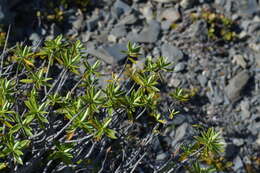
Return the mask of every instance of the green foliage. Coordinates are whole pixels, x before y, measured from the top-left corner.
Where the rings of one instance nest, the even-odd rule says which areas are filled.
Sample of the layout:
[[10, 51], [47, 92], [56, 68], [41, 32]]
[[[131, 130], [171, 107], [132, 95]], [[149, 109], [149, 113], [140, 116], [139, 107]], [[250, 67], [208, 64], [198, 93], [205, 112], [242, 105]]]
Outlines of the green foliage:
[[23, 83], [27, 83], [31, 84], [30, 83], [34, 84], [36, 89], [40, 89], [42, 85], [43, 86], [49, 86], [49, 87], [52, 85], [48, 84], [48, 81], [52, 79], [53, 78], [45, 78], [44, 73], [44, 69], [39, 69], [41, 70], [34, 72], [36, 73], [31, 73], [29, 74], [29, 78], [27, 79], [23, 79], [19, 81]]
[[175, 99], [181, 102], [185, 102], [189, 101], [192, 97], [196, 95], [197, 91], [198, 90], [194, 88], [190, 90], [180, 88], [176, 88], [170, 95]]
[[42, 8], [43, 6], [44, 8], [39, 9], [36, 13], [37, 16], [42, 18], [43, 19], [48, 21], [49, 22], [56, 22], [61, 23], [65, 21], [64, 19], [66, 18], [66, 11], [68, 11], [70, 9], [75, 8], [79, 9], [84, 12], [87, 11], [90, 6], [93, 2], [93, 0], [57, 0], [53, 1], [43, 2]]
[[[123, 69], [123, 73], [113, 73], [105, 86], [100, 86], [100, 70], [103, 62], [97, 61], [91, 64], [83, 53], [85, 47], [78, 41], [67, 42], [61, 35], [54, 39], [45, 41], [42, 47], [33, 52], [31, 47], [18, 44], [4, 64], [6, 71], [0, 77], [0, 169], [8, 168], [13, 169], [20, 166], [29, 159], [23, 155], [28, 150], [30, 155], [36, 155], [34, 151], [43, 151], [43, 156], [45, 160], [50, 160], [49, 164], [64, 164], [82, 167], [86, 166], [90, 156], [96, 145], [103, 146], [100, 148], [108, 147], [105, 153], [105, 159], [110, 152], [114, 155], [119, 152], [117, 148], [123, 147], [120, 142], [137, 143], [134, 136], [129, 135], [131, 126], [135, 123], [146, 124], [147, 130], [153, 137], [159, 126], [164, 127], [167, 120], [172, 119], [180, 112], [173, 108], [169, 109], [169, 113], [164, 113], [159, 109], [163, 99], [163, 92], [160, 88], [160, 84], [164, 81], [163, 77], [165, 73], [173, 70], [172, 63], [167, 62], [165, 57], [152, 58], [148, 57], [145, 62], [143, 68], [139, 69], [131, 64]], [[220, 152], [219, 134], [212, 129], [195, 138], [196, 143], [188, 148], [182, 156], [184, 160], [194, 152], [199, 150], [198, 157], [202, 162], [205, 157], [211, 159]], [[195, 90], [188, 91], [178, 88], [171, 94], [174, 99], [181, 101], [187, 101], [196, 94]], [[134, 62], [139, 59], [141, 47], [129, 42], [127, 46], [128, 50], [124, 53], [128, 54], [128, 60]], [[88, 154], [83, 157], [80, 156], [85, 147], [89, 149]], [[128, 128], [120, 126], [126, 121], [130, 122]], [[199, 165], [194, 165], [193, 170], [200, 170]], [[143, 138], [142, 145], [151, 141]], [[94, 168], [99, 168], [96, 162]], [[94, 145], [89, 147], [90, 142]], [[59, 74], [55, 74], [58, 69]]]
[[223, 145], [221, 144], [219, 134], [220, 136], [220, 132], [215, 132], [213, 128], [211, 128], [206, 131], [207, 132], [203, 132], [200, 134], [202, 135], [195, 138], [199, 144], [203, 146], [204, 148], [203, 150], [206, 155], [208, 155], [212, 152], [214, 154], [219, 154], [221, 152], [222, 148]]
[[6, 33], [5, 32], [1, 32], [0, 30], [0, 48], [4, 46], [6, 38]]
[[12, 155], [15, 163], [23, 164], [22, 158], [21, 157], [23, 154], [22, 149], [29, 145], [30, 141], [29, 140], [25, 140], [19, 141], [15, 140], [14, 136], [10, 135], [6, 135], [8, 136], [3, 137], [3, 148], [0, 152], [0, 158], [4, 157], [8, 155]]
[[212, 173], [216, 171], [217, 170], [213, 167], [206, 168], [202, 168], [198, 162], [195, 162], [189, 170], [190, 173]]
[[73, 148], [73, 144], [64, 144], [56, 142], [55, 144], [55, 148], [57, 148], [49, 155], [49, 159], [51, 160], [55, 160], [59, 159], [63, 162], [67, 164], [69, 164], [73, 162], [71, 161], [73, 157], [74, 156], [70, 153]]
[[230, 19], [226, 17], [222, 14], [220, 14], [210, 11], [203, 10], [201, 14], [198, 15], [194, 13], [193, 12], [192, 16], [194, 20], [202, 19], [206, 21], [207, 22], [208, 32], [208, 37], [211, 39], [215, 40], [232, 41], [236, 40], [237, 38], [236, 32], [234, 28], [235, 28], [235, 23]]

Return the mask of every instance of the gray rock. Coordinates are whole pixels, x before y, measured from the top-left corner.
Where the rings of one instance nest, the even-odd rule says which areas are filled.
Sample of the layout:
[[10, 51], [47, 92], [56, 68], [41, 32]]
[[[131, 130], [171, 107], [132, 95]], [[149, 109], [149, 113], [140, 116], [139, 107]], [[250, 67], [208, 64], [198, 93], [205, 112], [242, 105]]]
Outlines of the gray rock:
[[161, 50], [162, 52], [162, 56], [167, 57], [170, 62], [177, 62], [183, 59], [184, 57], [184, 55], [181, 50], [178, 49], [178, 48], [167, 43], [163, 44], [163, 45], [161, 49], [163, 50]]
[[188, 115], [181, 114], [177, 114], [170, 123], [173, 125], [176, 125], [177, 126], [185, 122], [186, 120], [187, 122], [187, 117]]
[[93, 16], [89, 19], [87, 21], [87, 30], [90, 31], [94, 31], [92, 30], [96, 29], [99, 19], [99, 16], [95, 15]]
[[158, 47], [155, 47], [152, 52], [152, 55], [158, 57], [160, 55], [160, 51]]
[[183, 63], [178, 63], [174, 68], [174, 72], [177, 72], [175, 73], [183, 71], [185, 68], [185, 64]]
[[113, 35], [118, 38], [119, 37], [123, 37], [127, 34], [126, 29], [124, 25], [116, 25], [115, 28], [112, 29], [110, 33], [112, 35]]
[[172, 147], [175, 147], [176, 144], [183, 139], [187, 132], [188, 124], [189, 123], [184, 123], [176, 129], [175, 137], [174, 138], [171, 144]]
[[170, 154], [163, 152], [165, 153], [161, 153], [156, 156], [156, 160], [165, 160], [168, 156]]
[[208, 89], [209, 87], [210, 91], [206, 93], [207, 96], [211, 103], [216, 104], [220, 104], [224, 101], [223, 94], [221, 91], [218, 86], [214, 85], [212, 81], [210, 79], [208, 82]]
[[82, 33], [81, 34], [81, 38], [83, 42], [86, 42], [90, 40], [91, 34], [91, 33], [87, 31]]
[[198, 77], [197, 78], [200, 83], [201, 86], [204, 87], [206, 86], [208, 80], [206, 76], [202, 75], [198, 75]]
[[114, 58], [110, 55], [108, 54], [107, 53], [103, 48], [96, 49], [94, 48], [89, 48], [84, 52], [86, 53], [101, 59], [105, 62], [109, 64], [114, 64], [115, 62]]
[[77, 15], [78, 16], [73, 16], [68, 19], [71, 20], [71, 21], [73, 28], [76, 28], [74, 29], [79, 30], [82, 26], [84, 18], [82, 12], [79, 11]]
[[154, 18], [154, 14], [152, 9], [152, 5], [147, 4], [146, 6], [145, 6], [140, 10], [147, 21], [153, 20]]
[[208, 33], [207, 24], [204, 20], [199, 20], [197, 21], [196, 22], [196, 23], [192, 25], [191, 30], [191, 35], [193, 38], [193, 39], [201, 41], [206, 41], [208, 37], [207, 34]]
[[193, 7], [194, 3], [195, 5], [196, 0], [182, 0], [180, 3], [181, 7], [185, 9]]
[[236, 101], [241, 97], [240, 94], [241, 91], [244, 87], [248, 81], [250, 77], [247, 70], [243, 70], [235, 76], [230, 80], [228, 85], [225, 88], [225, 93], [231, 102], [235, 102]]
[[225, 146], [225, 156], [227, 159], [231, 159], [235, 158], [238, 154], [240, 150], [240, 148], [239, 147], [234, 145], [235, 144], [229, 144]]
[[179, 0], [152, 0], [154, 1], [162, 3], [166, 3], [173, 2], [177, 2]]
[[240, 104], [241, 112], [240, 113], [242, 121], [243, 120], [248, 119], [250, 117], [250, 113], [249, 108], [250, 110], [250, 104], [248, 100], [243, 100], [243, 102], [242, 100]]
[[258, 135], [260, 132], [260, 122], [254, 122], [252, 123], [248, 126], [249, 131], [250, 130], [252, 134], [253, 135]]
[[168, 9], [164, 9], [159, 18], [160, 20], [164, 20], [164, 19], [172, 23], [179, 21], [181, 18], [181, 16], [178, 10], [174, 8], [166, 8]]
[[122, 51], [126, 51], [127, 50], [126, 45], [127, 44], [114, 44], [116, 45], [108, 46], [104, 47], [104, 49], [108, 55], [112, 56], [113, 57], [115, 62], [119, 62], [125, 58], [126, 56], [126, 54], [122, 53]]
[[57, 36], [62, 32], [60, 28], [59, 29], [59, 25], [58, 27], [55, 23], [52, 23], [49, 31], [50, 32], [48, 36], [47, 35], [46, 39], [52, 39]]
[[161, 22], [161, 26], [162, 30], [166, 31], [169, 30], [172, 24], [172, 22], [166, 20]]
[[233, 58], [233, 63], [235, 63], [242, 67], [242, 68], [246, 68], [247, 64], [243, 56], [241, 55], [234, 55]]
[[32, 45], [35, 46], [37, 46], [39, 44], [40, 40], [41, 40], [39, 35], [36, 33], [32, 33], [29, 38], [29, 40], [33, 41], [32, 42]]
[[160, 23], [156, 21], [152, 20], [149, 24], [147, 28], [146, 26], [140, 33], [131, 33], [128, 35], [128, 39], [133, 41], [135, 42], [148, 43], [152, 43], [156, 42], [160, 33]]
[[240, 1], [239, 6], [240, 4], [239, 9], [240, 13], [247, 15], [251, 15], [257, 12], [259, 12], [259, 5], [257, 4], [257, 0], [240, 0], [239, 3]]
[[248, 29], [248, 28], [252, 22], [252, 20], [242, 20], [241, 22], [241, 26], [246, 32]]
[[122, 20], [120, 20], [118, 24], [121, 25], [129, 25], [133, 24], [137, 21], [137, 17], [133, 14], [125, 16]]
[[239, 169], [243, 167], [243, 163], [240, 157], [238, 155], [234, 160], [233, 162], [234, 164], [233, 168], [235, 172], [239, 170]]
[[257, 70], [258, 69], [260, 69], [260, 53], [257, 53], [255, 56], [255, 61]]
[[215, 4], [217, 4], [221, 6], [224, 6], [226, 1], [227, 0], [215, 0]]
[[107, 40], [110, 42], [115, 42], [113, 43], [117, 42], [117, 37], [111, 34], [109, 36], [108, 34]]
[[233, 142], [235, 145], [240, 147], [241, 146], [244, 144], [244, 140], [239, 138], [235, 138], [234, 137]]
[[117, 16], [115, 17], [120, 17], [122, 15], [130, 12], [131, 10], [130, 6], [122, 1], [120, 0], [116, 0], [116, 1], [113, 6], [112, 11], [113, 14]]
[[152, 145], [153, 150], [158, 151], [162, 149], [160, 142], [160, 139], [159, 141], [158, 136], [155, 136], [153, 140]]
[[259, 133], [256, 140], [256, 144], [260, 147], [260, 133]]

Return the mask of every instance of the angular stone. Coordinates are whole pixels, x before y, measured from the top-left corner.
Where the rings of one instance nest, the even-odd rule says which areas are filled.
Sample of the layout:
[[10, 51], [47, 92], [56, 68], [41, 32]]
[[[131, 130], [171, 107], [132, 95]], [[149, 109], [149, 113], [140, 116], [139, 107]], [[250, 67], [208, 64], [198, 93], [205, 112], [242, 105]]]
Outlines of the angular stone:
[[234, 55], [233, 57], [233, 61], [232, 62], [237, 64], [243, 68], [246, 68], [247, 65], [246, 61], [245, 61], [243, 56], [241, 55]]
[[116, 0], [116, 3], [115, 1], [114, 5], [112, 9], [112, 12], [118, 17], [119, 17], [123, 14], [124, 14], [128, 13], [131, 9], [129, 5], [120, 0]]
[[99, 16], [95, 16], [97, 15], [93, 16], [92, 15], [91, 19], [88, 19], [87, 22], [87, 27], [88, 31], [93, 31], [97, 26], [99, 20]]
[[71, 20], [71, 21], [73, 28], [77, 29], [78, 30], [81, 28], [83, 23], [84, 17], [82, 13], [83, 12], [78, 12], [77, 16], [71, 16], [69, 20]]
[[182, 0], [180, 3], [181, 7], [185, 9], [190, 8], [193, 6], [196, 1], [197, 0]]
[[146, 18], [147, 21], [153, 20], [154, 18], [153, 9], [152, 11], [152, 6], [148, 4], [149, 5], [147, 5], [143, 8], [140, 10], [145, 18]]
[[173, 2], [177, 2], [179, 0], [152, 0], [154, 1], [162, 3], [166, 3]]
[[207, 77], [204, 75], [198, 75], [197, 78], [200, 83], [201, 86], [204, 87], [205, 87], [208, 81]]
[[109, 37], [106, 39], [110, 42], [116, 42], [117, 41], [117, 37], [111, 34], [107, 36]]
[[167, 158], [168, 156], [168, 154], [166, 153], [161, 153], [156, 156], [156, 160], [163, 160]]
[[162, 30], [166, 31], [169, 30], [172, 24], [172, 22], [165, 20], [167, 21], [163, 21], [162, 20], [161, 25]]
[[176, 144], [183, 139], [187, 132], [188, 124], [189, 123], [184, 123], [176, 129], [176, 133], [174, 139], [175, 140], [173, 140], [171, 145], [173, 146], [171, 147], [175, 147]]
[[175, 73], [183, 71], [185, 68], [185, 64], [183, 63], [179, 63], [175, 66], [174, 71], [175, 72], [177, 72]]
[[196, 23], [192, 25], [191, 30], [191, 35], [193, 38], [193, 39], [201, 41], [206, 41], [208, 37], [207, 32], [208, 34], [207, 23], [203, 20], [199, 20], [197, 21], [196, 22]]
[[146, 43], [153, 43], [157, 41], [160, 31], [160, 23], [156, 21], [152, 20], [151, 22], [150, 20], [149, 26], [144, 28], [140, 33], [136, 34], [137, 33], [132, 33], [128, 35], [128, 38], [133, 41], [137, 42]]
[[120, 20], [118, 24], [121, 25], [129, 25], [133, 24], [137, 21], [137, 17], [133, 14], [125, 16], [122, 20]]
[[164, 19], [172, 23], [179, 21], [181, 18], [181, 16], [178, 10], [174, 8], [170, 8], [163, 10], [163, 11], [160, 16], [160, 20], [163, 20]]
[[260, 69], [260, 53], [257, 53], [255, 56], [256, 68]]
[[82, 42], [86, 42], [90, 40], [91, 34], [91, 33], [87, 31], [82, 33], [81, 32], [81, 36]]
[[161, 49], [163, 50], [161, 50], [162, 52], [162, 56], [167, 57], [170, 62], [177, 62], [183, 59], [184, 57], [184, 55], [181, 50], [178, 49], [178, 48], [167, 43], [163, 44], [163, 45]]
[[124, 25], [116, 25], [118, 26], [114, 26], [116, 27], [112, 29], [110, 33], [112, 35], [113, 35], [118, 38], [119, 37], [123, 37], [127, 34], [126, 29]]
[[251, 15], [257, 12], [259, 12], [259, 5], [257, 4], [257, 0], [240, 0], [239, 2], [240, 8], [239, 6], [240, 10], [240, 13], [247, 15]]
[[37, 46], [39, 43], [41, 39], [40, 38], [39, 34], [38, 34], [34, 32], [34, 33], [31, 34], [29, 38], [29, 40], [33, 41], [32, 42], [32, 45], [35, 46]]
[[239, 73], [234, 77], [230, 80], [229, 84], [225, 87], [225, 93], [230, 101], [233, 102], [237, 101], [241, 96], [240, 95], [241, 90], [242, 90], [247, 83], [250, 77], [247, 70], [244, 70]]
[[172, 121], [171, 124], [178, 126], [185, 122], [186, 120], [187, 122], [187, 116], [189, 115], [179, 114], [175, 116]]
[[241, 168], [243, 167], [243, 163], [240, 157], [238, 156], [234, 159], [233, 163], [234, 161], [234, 165], [233, 168], [235, 172], [236, 170], [236, 172]]
[[122, 51], [126, 51], [127, 50], [126, 45], [127, 44], [115, 44], [111, 46], [108, 46], [104, 47], [104, 49], [108, 55], [112, 56], [115, 62], [119, 62], [123, 60], [126, 56], [126, 54], [122, 53]]
[[114, 64], [115, 62], [114, 58], [112, 56], [108, 54], [107, 53], [104, 49], [101, 48], [97, 49], [93, 48], [89, 48], [84, 52], [86, 53], [101, 59], [105, 62], [109, 64]]
[[260, 132], [257, 137], [256, 143], [260, 148]]

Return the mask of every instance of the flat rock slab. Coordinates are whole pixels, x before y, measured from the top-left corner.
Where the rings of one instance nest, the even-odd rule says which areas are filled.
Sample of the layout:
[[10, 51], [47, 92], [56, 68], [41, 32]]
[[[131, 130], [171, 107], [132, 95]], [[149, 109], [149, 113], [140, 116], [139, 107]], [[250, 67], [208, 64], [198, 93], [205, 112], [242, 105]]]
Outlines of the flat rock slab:
[[240, 92], [241, 94], [241, 91], [247, 83], [250, 77], [248, 72], [247, 70], [243, 70], [230, 80], [229, 84], [225, 87], [225, 94], [226, 94], [228, 98], [232, 103], [236, 101], [241, 97]]
[[96, 57], [101, 59], [105, 62], [109, 64], [114, 64], [119, 62], [125, 58], [127, 56], [121, 51], [126, 51], [126, 44], [116, 44], [112, 45], [108, 45], [103, 47], [97, 48], [99, 49], [91, 48], [87, 49], [86, 53], [90, 54]]
[[108, 46], [104, 47], [104, 49], [108, 55], [112, 56], [114, 60], [114, 62], [118, 62], [117, 63], [121, 61], [126, 58], [126, 54], [121, 51], [125, 51], [127, 50], [126, 45], [127, 44], [115, 44], [111, 46]]
[[240, 0], [239, 4], [240, 6], [240, 12], [243, 14], [248, 15], [252, 15], [252, 14], [260, 11], [259, 4], [258, 6], [257, 0]]
[[170, 62], [176, 62], [181, 61], [184, 57], [184, 56], [183, 52], [176, 47], [167, 43], [165, 43], [164, 45], [163, 43], [161, 50], [162, 52], [162, 56], [167, 57]]
[[135, 42], [148, 43], [152, 43], [156, 42], [160, 33], [160, 23], [156, 21], [152, 20], [153, 21], [150, 21], [149, 25], [143, 29], [140, 33], [131, 33], [128, 35], [128, 39]]

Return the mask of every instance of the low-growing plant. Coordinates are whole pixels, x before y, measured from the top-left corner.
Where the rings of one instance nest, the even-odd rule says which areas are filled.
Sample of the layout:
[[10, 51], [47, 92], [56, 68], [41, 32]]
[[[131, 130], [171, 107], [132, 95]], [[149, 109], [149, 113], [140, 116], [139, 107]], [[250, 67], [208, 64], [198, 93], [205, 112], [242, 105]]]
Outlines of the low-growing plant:
[[208, 36], [210, 39], [217, 40], [229, 41], [233, 41], [237, 39], [236, 29], [236, 24], [230, 19], [222, 14], [217, 13], [209, 10], [204, 10], [199, 14], [194, 13], [191, 15], [194, 21], [195, 20], [201, 19], [206, 21], [207, 25], [208, 32]]
[[37, 16], [43, 18], [41, 19], [46, 20], [50, 22], [56, 22], [60, 23], [64, 22], [64, 20], [66, 16], [66, 12], [70, 9], [76, 8], [79, 9], [84, 12], [87, 11], [91, 4], [93, 4], [93, 0], [55, 0], [57, 1], [52, 1], [44, 2], [42, 7], [44, 7], [35, 12]]
[[[99, 70], [103, 62], [97, 61], [91, 64], [84, 52], [84, 47], [80, 41], [67, 41], [61, 35], [54, 39], [45, 41], [43, 46], [34, 51], [31, 47], [19, 44], [8, 54], [0, 75], [0, 169], [6, 172], [13, 172], [18, 170], [23, 170], [30, 164], [29, 168], [37, 168], [36, 172], [49, 172], [53, 169], [58, 170], [65, 166], [69, 166], [75, 170], [83, 169], [88, 172], [97, 171], [101, 172], [105, 169], [111, 172], [119, 171], [126, 172], [133, 172], [140, 165], [149, 171], [174, 170], [188, 166], [187, 170], [193, 170], [190, 172], [201, 172], [200, 163], [206, 163], [217, 169], [221, 169], [214, 163], [205, 160], [211, 160], [221, 152], [220, 134], [210, 128], [194, 139], [194, 143], [182, 150], [176, 158], [172, 158], [165, 164], [158, 164], [157, 167], [152, 167], [149, 162], [154, 162], [146, 155], [151, 151], [153, 140], [166, 125], [167, 121], [174, 118], [180, 112], [171, 106], [168, 113], [160, 111], [160, 104], [164, 101], [163, 92], [160, 87], [163, 81], [163, 74], [173, 70], [172, 64], [164, 57], [153, 58], [148, 56], [142, 69], [138, 68], [133, 65], [139, 58], [141, 47], [129, 42], [127, 46], [127, 61], [122, 72], [113, 73], [105, 86], [100, 85], [100, 78], [101, 74]], [[183, 102], [195, 95], [195, 91], [177, 89], [171, 93], [173, 98]], [[144, 129], [134, 133], [133, 127], [138, 124]], [[198, 162], [194, 162], [194, 158], [198, 158]], [[58, 73], [54, 73], [55, 69]]]

